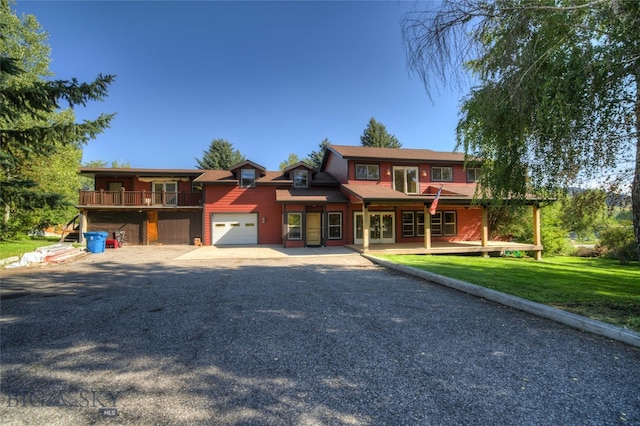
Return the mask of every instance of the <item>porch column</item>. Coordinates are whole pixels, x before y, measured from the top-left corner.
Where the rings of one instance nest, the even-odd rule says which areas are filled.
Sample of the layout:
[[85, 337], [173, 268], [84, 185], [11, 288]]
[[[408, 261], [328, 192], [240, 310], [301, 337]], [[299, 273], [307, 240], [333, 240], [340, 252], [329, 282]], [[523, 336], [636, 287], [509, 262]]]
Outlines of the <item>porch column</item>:
[[79, 220], [79, 231], [78, 242], [83, 244], [84, 240], [84, 232], [87, 232], [87, 212], [86, 210], [82, 210], [80, 211]]
[[483, 205], [482, 208], [482, 217], [481, 242], [481, 246], [483, 247], [487, 247], [488, 245], [488, 237], [489, 233], [488, 224], [488, 211], [487, 207]]
[[[533, 239], [534, 245], [539, 246], [541, 245], [541, 218], [540, 207], [537, 205], [533, 205]], [[534, 250], [534, 256], [535, 260], [542, 260], [542, 250]]]
[[428, 208], [426, 202], [423, 207], [424, 215], [424, 248], [427, 250], [431, 249], [431, 215]]
[[[482, 207], [481, 214], [482, 218], [481, 222], [481, 247], [488, 247], [488, 211], [487, 207], [483, 205]], [[489, 259], [489, 252], [483, 251], [482, 256]]]
[[370, 219], [368, 214], [368, 210], [367, 203], [363, 203], [363, 242], [362, 251], [364, 252], [368, 251], [369, 247], [369, 235]]

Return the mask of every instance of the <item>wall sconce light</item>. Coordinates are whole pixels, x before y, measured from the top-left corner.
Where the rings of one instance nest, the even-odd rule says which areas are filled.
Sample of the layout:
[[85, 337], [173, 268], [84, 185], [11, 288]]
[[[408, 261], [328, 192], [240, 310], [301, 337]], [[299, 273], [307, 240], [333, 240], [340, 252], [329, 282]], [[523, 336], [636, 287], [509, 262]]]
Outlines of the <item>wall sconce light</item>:
[[391, 171], [390, 168], [387, 168], [386, 171], [387, 176], [390, 176], [391, 175]]
[[424, 169], [422, 171], [422, 176], [425, 177], [427, 176], [427, 171], [428, 170]]
[[262, 224], [265, 224], [267, 220], [267, 218], [266, 217], [262, 217]]

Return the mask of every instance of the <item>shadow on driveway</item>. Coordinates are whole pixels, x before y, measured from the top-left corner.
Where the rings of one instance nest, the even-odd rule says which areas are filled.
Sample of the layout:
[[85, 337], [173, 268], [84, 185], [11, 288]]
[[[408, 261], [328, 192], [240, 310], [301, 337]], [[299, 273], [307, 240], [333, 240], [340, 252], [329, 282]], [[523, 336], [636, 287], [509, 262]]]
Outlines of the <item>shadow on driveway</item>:
[[116, 408], [119, 422], [131, 424], [469, 424], [593, 424], [640, 423], [640, 350], [578, 331], [498, 305], [372, 265], [360, 257], [288, 259], [176, 260], [177, 254], [146, 262], [123, 250], [118, 257], [89, 258], [73, 265], [14, 272], [3, 278], [2, 291], [15, 297], [3, 299], [1, 319], [2, 381], [0, 413], [1, 424], [83, 424], [101, 421], [106, 408]]

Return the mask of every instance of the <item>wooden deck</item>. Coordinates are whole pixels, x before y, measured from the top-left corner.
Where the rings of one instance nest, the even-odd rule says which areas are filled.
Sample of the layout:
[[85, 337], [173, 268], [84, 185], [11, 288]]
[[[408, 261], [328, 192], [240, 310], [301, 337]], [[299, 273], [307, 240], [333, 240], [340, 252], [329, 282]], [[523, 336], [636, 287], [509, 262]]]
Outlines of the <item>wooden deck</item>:
[[470, 254], [474, 253], [481, 254], [502, 254], [506, 251], [517, 251], [521, 252], [534, 251], [540, 251], [544, 248], [540, 245], [495, 241], [490, 241], [487, 246], [482, 246], [481, 241], [444, 242], [433, 242], [430, 249], [426, 249], [422, 243], [373, 244], [369, 246], [369, 250], [363, 251], [362, 245], [347, 245], [353, 250], [370, 254]]

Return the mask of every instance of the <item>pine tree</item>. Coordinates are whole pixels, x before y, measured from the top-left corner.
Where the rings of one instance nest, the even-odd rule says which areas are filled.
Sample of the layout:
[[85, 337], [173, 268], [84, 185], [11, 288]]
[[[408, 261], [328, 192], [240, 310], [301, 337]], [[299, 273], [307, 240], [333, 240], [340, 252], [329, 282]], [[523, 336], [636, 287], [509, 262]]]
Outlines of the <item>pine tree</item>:
[[[4, 210], [0, 239], [5, 239], [15, 234], [29, 229], [30, 221], [12, 221], [12, 216], [19, 212], [24, 217], [25, 212], [46, 208], [56, 209], [66, 204], [65, 197], [61, 194], [48, 191], [40, 186], [28, 173], [29, 165], [44, 157], [55, 155], [61, 147], [80, 146], [96, 136], [108, 127], [113, 115], [102, 114], [94, 120], [87, 120], [80, 124], [75, 123], [75, 116], [70, 108], [79, 105], [85, 106], [89, 101], [102, 100], [107, 94], [107, 87], [115, 80], [113, 75], [99, 75], [92, 83], [81, 83], [76, 80], [50, 80], [52, 73], [48, 70], [50, 49], [46, 44], [47, 35], [42, 30], [35, 17], [28, 15], [20, 19], [12, 11], [7, 1], [1, 1], [0, 6], [0, 140], [2, 144], [0, 151], [0, 204]], [[76, 172], [80, 163], [68, 166]]]
[[327, 147], [331, 144], [328, 138], [325, 138], [319, 145], [319, 149], [316, 151], [312, 151], [304, 161], [313, 167], [317, 170], [319, 170], [322, 164], [323, 158]]
[[197, 168], [201, 169], [220, 170], [227, 170], [231, 168], [235, 165], [245, 160], [245, 156], [238, 150], [234, 150], [233, 144], [223, 139], [213, 139], [208, 149], [203, 151], [203, 155], [201, 159], [196, 158]]
[[373, 116], [369, 121], [368, 125], [363, 134], [360, 138], [362, 146], [369, 147], [400, 148], [402, 145], [394, 135], [388, 133], [385, 126], [381, 123], [377, 122]]

